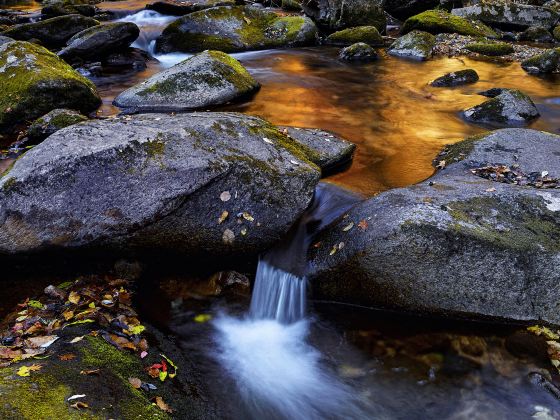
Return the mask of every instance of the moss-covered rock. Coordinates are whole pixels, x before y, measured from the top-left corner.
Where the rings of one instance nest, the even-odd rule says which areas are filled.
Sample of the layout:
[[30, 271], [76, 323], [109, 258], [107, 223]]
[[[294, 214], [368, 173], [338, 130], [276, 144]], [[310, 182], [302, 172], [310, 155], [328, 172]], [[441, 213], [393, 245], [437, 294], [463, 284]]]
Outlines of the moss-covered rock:
[[218, 105], [247, 96], [257, 90], [260, 86], [239, 62], [227, 54], [217, 51], [204, 51], [176, 65], [121, 93], [114, 101], [115, 105], [124, 108], [147, 112], [162, 111], [184, 111]]
[[44, 17], [54, 17], [73, 14], [79, 14], [85, 16], [92, 17], [97, 13], [97, 9], [93, 4], [89, 4], [87, 0], [51, 0], [42, 2], [43, 6], [41, 13]]
[[529, 123], [540, 115], [536, 107], [529, 96], [518, 90], [512, 89], [492, 89], [482, 94], [492, 97], [481, 104], [468, 109], [463, 112], [465, 118], [469, 121], [500, 126], [517, 125], [524, 125]]
[[540, 26], [533, 26], [528, 28], [519, 35], [519, 41], [525, 41], [541, 43], [550, 43], [554, 41], [553, 35], [549, 32], [547, 28]]
[[27, 133], [29, 138], [41, 140], [47, 137], [60, 129], [88, 120], [88, 118], [78, 112], [68, 109], [56, 109], [52, 111], [34, 121], [28, 129]]
[[166, 27], [161, 36], [156, 39], [156, 51], [163, 53], [178, 51], [187, 52], [197, 52], [209, 49], [228, 52], [308, 45], [314, 44], [317, 39], [317, 29], [314, 23], [308, 18], [297, 16], [279, 16], [275, 13], [247, 6], [236, 6], [232, 7], [217, 7], [189, 14], [177, 20]]
[[465, 46], [467, 50], [472, 52], [487, 56], [496, 57], [508, 55], [513, 53], [514, 49], [512, 45], [504, 42], [474, 42], [476, 43], [471, 43]]
[[162, 1], [158, 1], [146, 5], [146, 9], [155, 11], [166, 15], [181, 16], [198, 11], [214, 7], [223, 6], [232, 6], [236, 5], [236, 0], [191, 0], [187, 2], [179, 0], [163, 0]]
[[431, 82], [431, 86], [438, 87], [449, 87], [462, 85], [476, 83], [479, 79], [477, 72], [473, 69], [465, 69], [457, 71], [448, 73], [438, 78]]
[[73, 36], [79, 32], [99, 24], [98, 21], [92, 18], [79, 15], [66, 15], [31, 23], [16, 25], [1, 33], [1, 35], [7, 36], [16, 40], [20, 40], [25, 41], [33, 39], [38, 39], [45, 47], [58, 47], [62, 46]]
[[498, 35], [490, 28], [483, 24], [474, 22], [458, 16], [455, 16], [443, 10], [430, 10], [413, 16], [406, 20], [402, 28], [401, 32], [405, 34], [413, 30], [421, 30], [432, 34], [447, 33], [455, 33], [468, 36], [481, 37], [498, 38]]
[[44, 48], [27, 42], [18, 41], [6, 43], [0, 47], [0, 83], [3, 91], [0, 97], [0, 131], [10, 130], [16, 124], [35, 119], [56, 108], [69, 108], [88, 113], [96, 109], [101, 103], [95, 87], [90, 81], [75, 71], [67, 64], [55, 55]]
[[384, 33], [387, 25], [387, 20], [380, 1], [376, 0], [354, 0], [350, 1], [342, 0], [303, 0], [302, 5], [305, 13], [315, 21], [317, 25], [327, 32], [331, 32], [358, 26], [375, 26], [380, 33]]
[[363, 42], [359, 42], [351, 45], [342, 49], [339, 53], [339, 59], [346, 61], [372, 61], [377, 59], [378, 55], [373, 47]]
[[325, 42], [330, 45], [336, 45], [345, 46], [354, 44], [359, 42], [374, 46], [383, 46], [384, 42], [383, 38], [375, 26], [362, 26], [358, 27], [350, 28], [335, 32], [331, 34], [326, 38]]
[[560, 25], [557, 25], [553, 30], [552, 34], [553, 36], [556, 41], [560, 41]]
[[542, 26], [546, 28], [551, 28], [558, 22], [559, 14], [551, 9], [544, 7], [504, 2], [485, 2], [471, 6], [462, 8], [453, 9], [452, 13], [457, 16], [478, 20], [491, 25], [508, 29], [524, 29], [533, 26]]
[[100, 59], [111, 53], [124, 50], [138, 38], [140, 31], [137, 25], [131, 22], [115, 22], [106, 24], [94, 26], [78, 33], [68, 40], [67, 46], [57, 54], [66, 60], [69, 60], [77, 58], [86, 59], [96, 58]]
[[430, 9], [435, 9], [440, 6], [441, 0], [386, 0], [383, 2], [384, 10], [392, 16], [402, 21], [404, 21], [410, 17]]
[[560, 57], [560, 49], [549, 49], [542, 53], [525, 60], [521, 63], [521, 67], [526, 71], [531, 74], [551, 73], [559, 71]]
[[388, 52], [391, 55], [419, 60], [428, 60], [432, 55], [433, 48], [435, 47], [436, 39], [431, 33], [416, 30], [411, 32], [410, 32], [399, 38], [389, 47]]

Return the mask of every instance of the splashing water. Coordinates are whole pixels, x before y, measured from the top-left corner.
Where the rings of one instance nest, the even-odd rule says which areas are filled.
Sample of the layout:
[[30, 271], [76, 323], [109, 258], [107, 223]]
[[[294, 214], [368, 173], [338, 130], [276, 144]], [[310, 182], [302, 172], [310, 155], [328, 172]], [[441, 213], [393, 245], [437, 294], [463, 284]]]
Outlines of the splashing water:
[[311, 322], [305, 318], [306, 293], [305, 264], [305, 252], [311, 240], [310, 225], [316, 228], [332, 220], [356, 201], [356, 197], [329, 186], [322, 186], [317, 191], [313, 205], [297, 227], [293, 229], [287, 241], [259, 260], [249, 315], [243, 320], [224, 315], [213, 322], [218, 331], [219, 352], [218, 359], [235, 380], [248, 410], [254, 419], [359, 419], [367, 417], [360, 400], [353, 388], [338, 378], [325, 364], [322, 354], [307, 342]]

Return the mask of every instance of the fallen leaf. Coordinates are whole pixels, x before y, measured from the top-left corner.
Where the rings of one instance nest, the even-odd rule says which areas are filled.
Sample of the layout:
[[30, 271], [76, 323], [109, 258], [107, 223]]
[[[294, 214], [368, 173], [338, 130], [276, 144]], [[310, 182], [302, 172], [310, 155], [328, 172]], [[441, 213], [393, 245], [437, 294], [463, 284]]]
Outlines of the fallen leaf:
[[350, 230], [354, 227], [354, 223], [352, 222], [349, 223], [349, 224], [345, 226], [342, 230], [345, 232], [346, 232]]
[[528, 326], [527, 330], [538, 336], [543, 335], [546, 339], [551, 340], [556, 340], [560, 339], [560, 335], [554, 332], [550, 329], [546, 327], [541, 327], [537, 325], [529, 327]]
[[157, 396], [155, 399], [157, 407], [164, 411], [168, 413], [172, 413], [174, 411], [163, 401], [162, 397]]
[[440, 160], [436, 166], [437, 169], [444, 169], [446, 166], [446, 162], [445, 160], [441, 160], [441, 162]]
[[96, 375], [100, 373], [100, 369], [91, 369], [89, 370], [81, 370], [80, 373], [82, 375]]
[[62, 361], [67, 361], [72, 360], [76, 358], [76, 355], [71, 353], [66, 353], [68, 354], [63, 354], [59, 356], [59, 359]]
[[492, 188], [494, 187], [490, 188], [489, 188], [484, 191], [488, 192], [495, 192], [496, 190], [496, 188]]
[[142, 381], [138, 378], [132, 377], [128, 379], [129, 383], [134, 387], [132, 388], [138, 389], [141, 387], [142, 383]]
[[169, 376], [170, 378], [174, 378], [176, 376], [178, 368], [173, 361], [163, 354], [160, 354], [160, 356], [164, 358], [169, 364], [173, 369], [170, 371], [169, 372]]
[[166, 371], [160, 371], [158, 374], [159, 379], [163, 382], [167, 378], [168, 374], [168, 372]]
[[84, 394], [77, 394], [70, 396], [67, 400], [67, 401], [71, 401], [77, 399], [83, 398], [87, 396]]
[[364, 231], [368, 229], [368, 224], [367, 220], [363, 219], [358, 223], [358, 227]]
[[89, 408], [89, 405], [86, 403], [79, 401], [75, 403], [70, 405], [70, 407], [76, 409], [81, 410], [79, 409]]
[[80, 299], [80, 295], [76, 292], [75, 291], [71, 291], [68, 297], [68, 301], [76, 305], [79, 303]]
[[128, 330], [131, 334], [136, 335], [141, 334], [144, 330], [145, 332], [145, 326], [138, 324], [140, 325], [136, 325], [128, 329]]
[[194, 321], [199, 323], [203, 323], [208, 321], [212, 319], [212, 316], [208, 314], [199, 314], [194, 317]]
[[148, 354], [148, 352], [146, 351], [142, 351], [140, 355], [140, 356], [143, 360]]
[[0, 347], [0, 359], [13, 359], [21, 356], [23, 351], [19, 350], [14, 350], [7, 347]]
[[47, 335], [49, 336], [45, 336], [31, 337], [25, 340], [25, 343], [29, 346], [27, 347], [36, 348], [47, 348], [55, 342], [59, 337], [55, 335]]
[[31, 300], [27, 303], [30, 307], [38, 309], [43, 309], [44, 305], [40, 302], [36, 300]]
[[218, 224], [222, 224], [228, 217], [229, 216], [229, 212], [227, 211], [223, 211], [221, 215], [218, 220]]
[[230, 200], [231, 199], [231, 195], [229, 191], [225, 191], [221, 193], [220, 197], [221, 201], [226, 202]]
[[19, 376], [24, 377], [28, 377], [32, 371], [38, 371], [42, 369], [42, 365], [33, 364], [35, 365], [27, 366], [21, 366], [16, 373]]
[[76, 343], [78, 342], [82, 340], [83, 340], [84, 336], [79, 336], [77, 337], [76, 337], [69, 342], [72, 344]]
[[228, 229], [226, 229], [223, 233], [222, 239], [224, 243], [228, 244], [232, 244], [233, 243], [235, 238], [235, 234], [232, 230]]
[[254, 220], [254, 218], [247, 212], [243, 212], [242, 215], [243, 218], [248, 221], [253, 222]]
[[69, 323], [64, 325], [64, 328], [69, 326], [83, 324], [96, 322], [94, 320], [90, 319], [83, 319], [85, 320], [80, 320]]
[[69, 310], [62, 312], [62, 315], [66, 321], [70, 320], [74, 315], [74, 311], [70, 310]]

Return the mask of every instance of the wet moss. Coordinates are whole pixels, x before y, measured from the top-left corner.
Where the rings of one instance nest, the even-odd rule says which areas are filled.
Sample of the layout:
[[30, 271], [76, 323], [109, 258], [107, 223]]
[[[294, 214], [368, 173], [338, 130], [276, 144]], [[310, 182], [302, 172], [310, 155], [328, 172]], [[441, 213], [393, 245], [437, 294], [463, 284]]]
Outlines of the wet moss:
[[468, 36], [497, 38], [498, 36], [492, 29], [481, 23], [476, 23], [461, 17], [453, 15], [443, 10], [429, 10], [413, 16], [406, 20], [402, 28], [401, 32], [405, 34], [413, 30], [422, 30], [433, 34], [446, 33], [456, 33]]
[[463, 140], [451, 145], [447, 145], [434, 161], [432, 163], [435, 168], [441, 160], [445, 160], [449, 164], [464, 160], [465, 158], [473, 152], [476, 143], [481, 140], [488, 136], [491, 132], [487, 132], [480, 134], [471, 136]]
[[511, 54], [514, 52], [513, 46], [507, 43], [503, 42], [479, 42], [468, 44], [465, 48], [469, 51], [483, 55], [496, 57], [497, 56], [503, 56]]
[[326, 38], [326, 43], [333, 45], [351, 45], [355, 43], [362, 42], [374, 46], [382, 46], [384, 42], [382, 37], [378, 30], [373, 26], [363, 26], [359, 27], [349, 28], [333, 33]]
[[[16, 178], [12, 177], [10, 177], [6, 179], [2, 186], [3, 191], [7, 192], [11, 190], [15, 185], [17, 181]], [[10, 167], [9, 169], [6, 171], [9, 171]]]

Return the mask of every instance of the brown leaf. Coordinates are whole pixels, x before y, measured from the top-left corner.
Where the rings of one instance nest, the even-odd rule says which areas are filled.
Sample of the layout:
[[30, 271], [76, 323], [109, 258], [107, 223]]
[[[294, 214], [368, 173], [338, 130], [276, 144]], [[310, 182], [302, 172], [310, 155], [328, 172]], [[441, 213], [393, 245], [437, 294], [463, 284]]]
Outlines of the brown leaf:
[[73, 291], [71, 291], [68, 297], [68, 301], [76, 305], [78, 304], [80, 300], [80, 296], [77, 292]]
[[78, 401], [78, 402], [75, 403], [70, 405], [72, 408], [80, 410], [81, 409], [89, 408], [89, 405], [86, 403]]
[[141, 387], [142, 383], [142, 381], [138, 378], [132, 377], [128, 379], [129, 383], [134, 387], [132, 388], [138, 389]]
[[23, 354], [21, 350], [14, 350], [7, 347], [0, 347], [0, 359], [11, 359], [19, 357]]
[[62, 312], [62, 315], [66, 321], [70, 320], [74, 315], [74, 311], [70, 310], [69, 310]]
[[68, 361], [72, 360], [76, 358], [76, 355], [71, 353], [66, 353], [68, 354], [63, 354], [59, 356], [59, 359], [62, 361]]
[[89, 370], [84, 370], [80, 371], [80, 374], [83, 375], [96, 375], [100, 373], [100, 369], [93, 369]]
[[363, 219], [358, 223], [358, 227], [364, 231], [368, 229], [368, 224], [367, 220]]
[[45, 348], [51, 345], [51, 344], [59, 338], [55, 335], [50, 335], [46, 336], [32, 337], [25, 340], [25, 343], [27, 347], [34, 348], [44, 347]]
[[153, 367], [149, 367], [148, 369], [147, 367], [147, 372], [150, 377], [155, 378], [159, 378], [159, 374], [160, 370], [158, 369]]
[[163, 401], [162, 397], [157, 396], [155, 399], [156, 405], [162, 410], [168, 413], [172, 413], [174, 411]]

